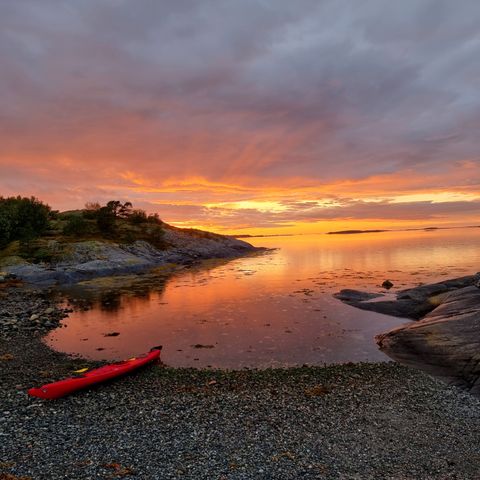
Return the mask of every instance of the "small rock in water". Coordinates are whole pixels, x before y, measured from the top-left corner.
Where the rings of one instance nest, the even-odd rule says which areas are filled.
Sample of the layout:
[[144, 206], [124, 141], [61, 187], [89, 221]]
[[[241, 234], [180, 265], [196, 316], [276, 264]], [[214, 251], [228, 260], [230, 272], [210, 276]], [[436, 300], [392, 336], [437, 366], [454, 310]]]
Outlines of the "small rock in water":
[[382, 287], [388, 290], [388, 289], [392, 288], [394, 284], [389, 280], [388, 279], [386, 280], [382, 283]]
[[106, 333], [105, 332], [104, 337], [115, 337], [120, 335], [120, 332], [111, 332], [110, 333]]

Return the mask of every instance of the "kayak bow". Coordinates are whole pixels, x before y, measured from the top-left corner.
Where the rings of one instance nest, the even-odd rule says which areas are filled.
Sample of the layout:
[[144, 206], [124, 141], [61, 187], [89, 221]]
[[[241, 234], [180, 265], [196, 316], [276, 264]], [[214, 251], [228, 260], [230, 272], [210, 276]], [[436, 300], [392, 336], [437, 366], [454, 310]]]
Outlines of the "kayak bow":
[[150, 353], [121, 362], [106, 365], [97, 369], [86, 372], [79, 376], [44, 385], [38, 388], [32, 388], [28, 390], [28, 395], [46, 399], [55, 399], [60, 398], [78, 390], [84, 389], [89, 387], [118, 377], [127, 374], [159, 359], [162, 346], [151, 348]]

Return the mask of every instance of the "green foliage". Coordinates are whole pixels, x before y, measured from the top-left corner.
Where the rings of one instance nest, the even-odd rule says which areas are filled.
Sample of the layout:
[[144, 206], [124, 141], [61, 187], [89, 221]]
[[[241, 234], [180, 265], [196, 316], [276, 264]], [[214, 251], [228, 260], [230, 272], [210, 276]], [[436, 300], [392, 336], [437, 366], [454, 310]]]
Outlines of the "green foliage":
[[[112, 201], [114, 200], [108, 202], [105, 206], [101, 207], [95, 211], [95, 216], [98, 228], [102, 234], [112, 235], [116, 230], [116, 218], [128, 219], [131, 214], [132, 210], [132, 203], [130, 202], [121, 203], [120, 201]], [[92, 204], [96, 206], [98, 204]]]
[[100, 210], [101, 206], [98, 202], [87, 202], [85, 205], [85, 209], [83, 210], [83, 214], [84, 218], [89, 219], [96, 219], [98, 215], [98, 211]]
[[163, 223], [161, 219], [159, 217], [158, 213], [153, 213], [155, 214], [150, 214], [147, 219], [148, 222], [160, 225]]
[[63, 226], [63, 233], [66, 235], [70, 235], [79, 236], [83, 235], [89, 231], [90, 224], [82, 216], [76, 215], [72, 215], [67, 219], [67, 223]]
[[[46, 263], [50, 263], [53, 257], [52, 251], [50, 249], [43, 247], [37, 249], [35, 245], [31, 246], [29, 243], [23, 250], [25, 256], [29, 257], [32, 263], [40, 263], [44, 262]], [[28, 255], [25, 255], [25, 251], [29, 253]]]
[[115, 232], [115, 221], [116, 217], [114, 212], [107, 206], [102, 207], [98, 210], [97, 214], [96, 223], [97, 221], [97, 226], [101, 233], [106, 234], [111, 234]]
[[138, 239], [135, 233], [135, 232], [127, 230], [127, 231], [122, 234], [122, 239], [121, 237], [122, 243], [128, 244], [132, 244]]
[[132, 202], [126, 202], [123, 204], [119, 201], [112, 201], [107, 202], [106, 208], [113, 214], [115, 218], [128, 218], [132, 210]]
[[142, 236], [142, 239], [148, 242], [157, 248], [161, 249], [165, 248], [164, 235], [164, 231], [161, 226], [156, 224], [152, 224], [145, 228], [145, 231]]
[[[98, 203], [87, 203], [84, 210], [73, 210], [61, 213], [53, 212], [49, 207], [33, 197], [29, 199], [20, 197], [0, 198], [0, 250], [16, 239], [20, 241], [21, 256], [37, 262], [49, 261], [50, 257], [55, 257], [56, 253], [50, 249], [48, 242], [52, 241], [68, 242], [72, 240], [91, 238], [102, 238], [130, 244], [138, 240], [144, 240], [159, 248], [165, 248], [163, 224], [157, 213], [149, 215], [142, 209], [133, 209], [132, 202], [122, 202], [113, 200], [102, 206]], [[69, 239], [57, 237], [69, 236]]]
[[112, 200], [102, 207], [97, 203], [87, 203], [83, 212], [84, 219], [95, 219], [98, 230], [100, 234], [110, 238], [114, 233], [117, 239], [126, 243], [132, 243], [136, 240], [145, 240], [157, 246], [163, 246], [163, 231], [161, 227], [162, 222], [157, 214], [148, 215], [143, 209], [133, 209], [132, 202], [127, 202], [123, 203], [117, 200]]
[[8, 211], [0, 209], [0, 248], [1, 248], [7, 245], [12, 237], [11, 232], [12, 234], [12, 223], [10, 215]]
[[128, 218], [129, 222], [135, 225], [138, 225], [143, 223], [147, 223], [148, 219], [147, 220], [147, 215], [145, 211], [140, 209], [135, 209], [133, 210], [132, 210]]
[[0, 248], [4, 247], [10, 242], [16, 240], [27, 242], [39, 236], [46, 231], [49, 225], [49, 220], [51, 212], [51, 208], [34, 197], [29, 198], [18, 196], [16, 197], [0, 198]]

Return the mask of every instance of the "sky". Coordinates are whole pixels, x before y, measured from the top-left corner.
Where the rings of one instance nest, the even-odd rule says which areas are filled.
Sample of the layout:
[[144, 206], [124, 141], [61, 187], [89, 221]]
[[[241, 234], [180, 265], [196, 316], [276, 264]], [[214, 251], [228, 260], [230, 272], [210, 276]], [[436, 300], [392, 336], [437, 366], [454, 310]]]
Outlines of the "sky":
[[127, 200], [177, 226], [204, 228], [224, 233], [277, 233], [318, 232], [348, 228], [480, 225], [480, 5], [479, 1], [405, 0], [398, 2], [382, 0], [169, 0], [0, 0], [0, 195], [34, 195], [60, 210], [79, 208], [89, 201]]

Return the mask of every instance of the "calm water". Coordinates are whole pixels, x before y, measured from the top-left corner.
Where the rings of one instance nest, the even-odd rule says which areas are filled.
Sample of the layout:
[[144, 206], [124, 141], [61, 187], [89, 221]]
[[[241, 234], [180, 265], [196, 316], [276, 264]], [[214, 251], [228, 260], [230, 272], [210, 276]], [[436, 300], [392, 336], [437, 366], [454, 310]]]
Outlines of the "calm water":
[[[381, 283], [388, 278], [396, 285], [391, 291], [441, 279], [472, 274], [480, 270], [480, 229], [465, 229], [348, 235], [312, 235], [285, 237], [252, 238], [253, 245], [279, 249], [271, 252], [230, 261], [210, 261], [201, 266], [172, 273], [165, 269], [158, 269], [155, 273], [132, 278], [102, 279], [77, 286], [64, 293], [78, 306], [80, 300], [91, 306], [91, 310], [78, 309], [63, 321], [65, 327], [54, 331], [44, 339], [56, 349], [97, 359], [122, 359], [141, 353], [158, 344], [163, 344], [163, 361], [170, 366], [186, 366], [231, 368], [280, 366], [386, 360], [385, 356], [377, 350], [373, 338], [375, 334], [403, 323], [401, 319], [359, 310], [345, 305], [331, 296], [343, 287], [382, 292]], [[116, 336], [104, 336], [112, 332], [120, 333]]]

